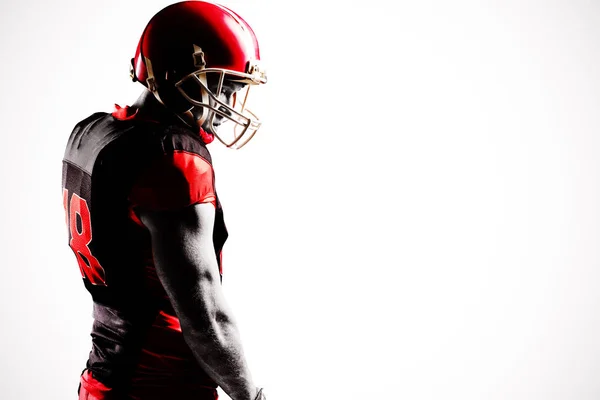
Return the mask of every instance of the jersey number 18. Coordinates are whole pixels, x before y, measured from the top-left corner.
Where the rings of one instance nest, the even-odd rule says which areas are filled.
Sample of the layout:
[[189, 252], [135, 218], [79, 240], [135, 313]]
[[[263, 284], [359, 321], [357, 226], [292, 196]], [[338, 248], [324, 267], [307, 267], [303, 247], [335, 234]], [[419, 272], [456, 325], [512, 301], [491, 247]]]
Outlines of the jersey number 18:
[[70, 235], [70, 239], [69, 244], [76, 256], [80, 269], [83, 278], [95, 285], [101, 285], [106, 286], [105, 277], [105, 272], [96, 257], [93, 256], [89, 247], [92, 240], [92, 236], [90, 212], [86, 200], [74, 193], [71, 196], [69, 201], [68, 189], [63, 189], [63, 203], [66, 215], [66, 222]]

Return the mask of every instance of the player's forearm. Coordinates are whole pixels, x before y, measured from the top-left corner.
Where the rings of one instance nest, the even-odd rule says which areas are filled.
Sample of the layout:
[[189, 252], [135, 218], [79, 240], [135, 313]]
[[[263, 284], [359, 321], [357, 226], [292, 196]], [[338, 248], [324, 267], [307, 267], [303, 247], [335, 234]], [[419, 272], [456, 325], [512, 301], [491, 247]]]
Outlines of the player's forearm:
[[[218, 275], [218, 267], [213, 257], [186, 257], [180, 258], [182, 253], [178, 256], [172, 256], [170, 266], [182, 271], [176, 279], [160, 275], [165, 288], [177, 313], [185, 340], [195, 357], [203, 368], [224, 391], [234, 400], [254, 400], [256, 396], [256, 388], [253, 382], [245, 360], [237, 327], [224, 298]], [[207, 264], [203, 269], [204, 273], [197, 273], [197, 268], [189, 268], [193, 261], [197, 265]], [[157, 261], [167, 265], [158, 253]]]
[[158, 275], [179, 318], [184, 338], [198, 361], [219, 386], [234, 400], [255, 400], [257, 392], [246, 364], [237, 328], [224, 298], [220, 282], [219, 269], [214, 249], [213, 236], [214, 209], [211, 204], [198, 204], [176, 212], [140, 214], [141, 219], [151, 232], [154, 259]]
[[[224, 304], [220, 304], [222, 300], [215, 303], [213, 298], [214, 309], [198, 311], [206, 317], [197, 318], [182, 318], [182, 330], [187, 343], [194, 354], [206, 371], [233, 400], [254, 400], [257, 392], [245, 359], [237, 327], [230, 313]], [[205, 300], [201, 304], [211, 304], [210, 300]]]

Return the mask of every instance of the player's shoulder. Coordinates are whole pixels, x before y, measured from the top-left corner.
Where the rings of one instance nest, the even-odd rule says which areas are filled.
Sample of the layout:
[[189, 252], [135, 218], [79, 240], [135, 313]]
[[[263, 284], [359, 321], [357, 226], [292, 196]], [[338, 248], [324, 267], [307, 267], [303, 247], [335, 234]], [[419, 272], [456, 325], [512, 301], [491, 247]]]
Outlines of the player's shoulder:
[[112, 131], [109, 127], [109, 114], [105, 112], [96, 112], [76, 123], [69, 136], [65, 150], [63, 161], [76, 166], [91, 174], [95, 161], [102, 150], [114, 137]]
[[146, 169], [162, 168], [183, 170], [186, 174], [205, 173], [207, 169], [212, 169], [212, 162], [210, 154], [200, 136], [180, 121], [154, 115], [143, 114], [133, 107], [115, 105], [113, 113], [97, 112], [77, 123], [70, 137], [65, 154], [65, 161], [78, 166], [90, 173], [100, 164], [111, 170], [122, 169], [141, 172]]
[[76, 123], [74, 127], [74, 129], [79, 129], [87, 127], [97, 121], [106, 117], [109, 114], [106, 112], [95, 112], [88, 116], [89, 117], [84, 118]]
[[103, 124], [107, 122], [107, 118], [109, 114], [105, 112], [95, 112], [90, 115], [78, 121], [74, 126], [71, 132], [70, 137], [70, 141], [77, 139], [81, 140], [83, 138], [89, 136], [90, 131], [97, 131]]
[[192, 156], [200, 157], [205, 160], [210, 164], [212, 164], [210, 153], [205, 144], [199, 135], [187, 127], [180, 124], [172, 124], [165, 127], [162, 131], [161, 144], [163, 148], [164, 154], [170, 155], [175, 154], [188, 154]]
[[159, 132], [160, 136], [160, 152], [154, 152], [152, 157], [147, 160], [136, 179], [129, 196], [129, 200], [133, 207], [139, 207], [152, 210], [176, 209], [199, 203], [211, 203], [216, 207], [216, 197], [214, 189], [214, 174], [209, 152], [201, 139], [190, 130], [178, 124], [162, 126]]
[[211, 159], [210, 154], [205, 144], [199, 135], [178, 119], [164, 114], [144, 114], [139, 112], [139, 110], [129, 106], [121, 107], [115, 104], [115, 111], [110, 114], [116, 125], [125, 128], [129, 126], [137, 128], [136, 131], [142, 131], [142, 137], [135, 137], [134, 140], [143, 141], [152, 146], [157, 151], [156, 146], [158, 146], [162, 155], [170, 155], [174, 153], [186, 152], [200, 156], [211, 163]]

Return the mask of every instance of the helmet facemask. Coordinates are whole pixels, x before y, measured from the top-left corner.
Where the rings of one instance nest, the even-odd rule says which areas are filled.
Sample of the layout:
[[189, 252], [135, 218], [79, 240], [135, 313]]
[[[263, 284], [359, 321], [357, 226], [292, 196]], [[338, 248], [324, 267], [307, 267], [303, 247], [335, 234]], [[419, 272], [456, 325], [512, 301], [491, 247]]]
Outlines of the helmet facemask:
[[193, 106], [187, 113], [193, 113], [196, 124], [213, 135], [228, 148], [240, 149], [252, 138], [261, 125], [260, 119], [248, 107], [248, 102], [251, 86], [262, 82], [257, 80], [257, 76], [219, 68], [206, 68], [194, 72], [179, 80], [175, 85], [183, 97]]

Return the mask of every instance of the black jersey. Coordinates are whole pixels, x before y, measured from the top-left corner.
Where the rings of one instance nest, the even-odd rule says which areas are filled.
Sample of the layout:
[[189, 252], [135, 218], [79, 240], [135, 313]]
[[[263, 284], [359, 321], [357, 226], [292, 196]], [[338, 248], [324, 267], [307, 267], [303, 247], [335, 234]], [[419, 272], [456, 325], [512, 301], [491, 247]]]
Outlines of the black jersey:
[[221, 274], [221, 251], [227, 237], [221, 206], [216, 195], [211, 157], [201, 137], [176, 120], [152, 121], [139, 118], [133, 108], [119, 108], [113, 113], [96, 113], [77, 124], [69, 138], [63, 161], [63, 198], [69, 235], [69, 245], [75, 254], [84, 283], [94, 302], [94, 322], [92, 330], [92, 347], [86, 369], [100, 382], [115, 391], [126, 393], [141, 392], [149, 387], [186, 386], [192, 394], [194, 387], [213, 387], [217, 386], [199, 366], [183, 339], [179, 322], [155, 271], [149, 233], [136, 215], [136, 208], [165, 209], [182, 207], [208, 201], [216, 206], [213, 240]]

